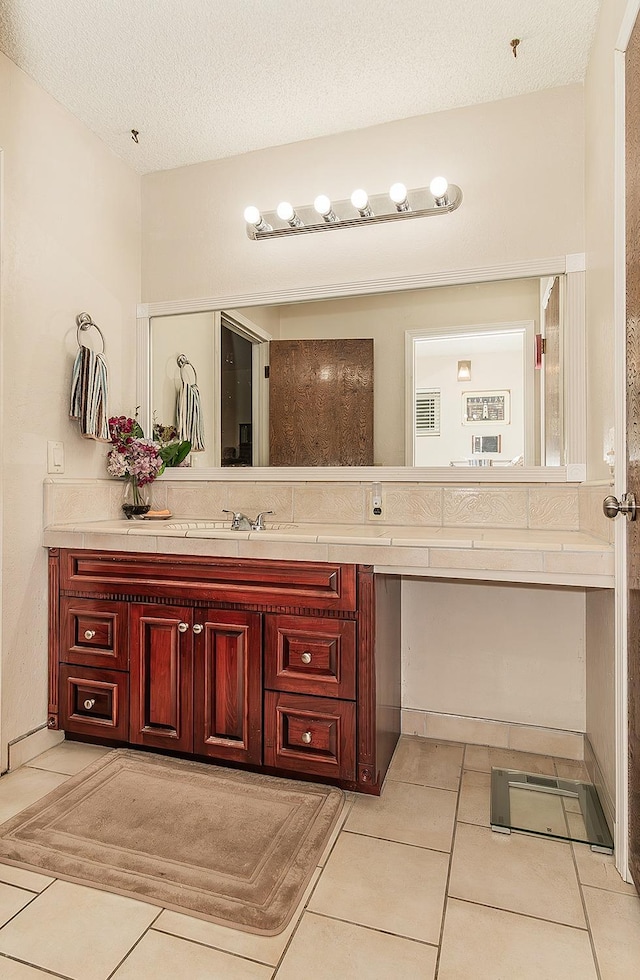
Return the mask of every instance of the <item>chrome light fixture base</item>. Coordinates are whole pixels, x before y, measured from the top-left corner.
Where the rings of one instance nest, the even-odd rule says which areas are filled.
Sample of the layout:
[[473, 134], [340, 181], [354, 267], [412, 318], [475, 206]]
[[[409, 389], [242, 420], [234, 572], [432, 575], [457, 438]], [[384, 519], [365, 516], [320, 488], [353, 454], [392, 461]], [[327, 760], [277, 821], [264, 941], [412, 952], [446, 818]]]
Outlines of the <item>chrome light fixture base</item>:
[[351, 228], [391, 221], [403, 220], [450, 213], [456, 210], [462, 202], [462, 190], [456, 185], [449, 183], [445, 199], [446, 203], [439, 203], [428, 188], [409, 189], [407, 193], [407, 199], [410, 210], [398, 210], [388, 193], [369, 196], [369, 203], [372, 215], [360, 215], [349, 199], [331, 202], [331, 214], [336, 216], [336, 220], [324, 220], [312, 205], [296, 207], [294, 212], [303, 224], [293, 227], [282, 221], [275, 211], [262, 212], [262, 220], [266, 226], [266, 230], [261, 230], [253, 224], [246, 223], [247, 236], [252, 240], [257, 241], [311, 233], [333, 231], [344, 228]]

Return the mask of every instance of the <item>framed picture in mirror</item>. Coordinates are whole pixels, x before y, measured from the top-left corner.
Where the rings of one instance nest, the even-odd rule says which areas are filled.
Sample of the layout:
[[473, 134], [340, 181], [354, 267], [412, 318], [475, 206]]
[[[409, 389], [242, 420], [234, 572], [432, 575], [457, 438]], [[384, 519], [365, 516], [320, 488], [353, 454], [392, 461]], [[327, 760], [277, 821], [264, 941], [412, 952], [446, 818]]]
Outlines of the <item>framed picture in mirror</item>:
[[463, 402], [463, 424], [472, 425], [487, 423], [491, 424], [502, 423], [508, 424], [510, 420], [510, 390], [496, 390], [494, 391], [464, 392], [462, 396]]

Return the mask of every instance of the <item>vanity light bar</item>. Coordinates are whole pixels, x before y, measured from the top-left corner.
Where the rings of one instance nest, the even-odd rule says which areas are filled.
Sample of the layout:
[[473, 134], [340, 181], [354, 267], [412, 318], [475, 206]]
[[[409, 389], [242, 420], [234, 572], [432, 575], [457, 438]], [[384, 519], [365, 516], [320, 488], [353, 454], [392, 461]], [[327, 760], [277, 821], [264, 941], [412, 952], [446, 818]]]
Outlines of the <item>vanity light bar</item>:
[[295, 208], [287, 202], [282, 202], [275, 211], [262, 213], [254, 206], [247, 207], [244, 213], [248, 238], [255, 241], [292, 235], [379, 223], [386, 221], [450, 213], [458, 208], [462, 201], [462, 191], [457, 185], [449, 184], [444, 177], [437, 177], [432, 180], [429, 188], [406, 189], [403, 184], [394, 184], [388, 193], [370, 196], [362, 189], [355, 190], [350, 199], [333, 202], [325, 195], [318, 196], [312, 205]]

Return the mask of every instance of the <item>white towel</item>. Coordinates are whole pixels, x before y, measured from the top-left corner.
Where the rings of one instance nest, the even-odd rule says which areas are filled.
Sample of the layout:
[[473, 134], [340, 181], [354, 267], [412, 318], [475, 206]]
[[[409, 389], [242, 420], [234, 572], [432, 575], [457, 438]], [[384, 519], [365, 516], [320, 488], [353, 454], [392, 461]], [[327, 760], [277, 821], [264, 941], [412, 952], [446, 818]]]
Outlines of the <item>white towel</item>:
[[191, 452], [201, 452], [205, 450], [203, 421], [200, 394], [197, 384], [182, 380], [177, 398], [176, 411], [176, 425], [180, 440], [188, 440], [191, 444]]
[[107, 402], [108, 396], [108, 373], [106, 361], [103, 353], [97, 353], [88, 347], [81, 344], [78, 350], [73, 367], [71, 391], [70, 417], [79, 420], [81, 433], [85, 437], [109, 443], [108, 414]]

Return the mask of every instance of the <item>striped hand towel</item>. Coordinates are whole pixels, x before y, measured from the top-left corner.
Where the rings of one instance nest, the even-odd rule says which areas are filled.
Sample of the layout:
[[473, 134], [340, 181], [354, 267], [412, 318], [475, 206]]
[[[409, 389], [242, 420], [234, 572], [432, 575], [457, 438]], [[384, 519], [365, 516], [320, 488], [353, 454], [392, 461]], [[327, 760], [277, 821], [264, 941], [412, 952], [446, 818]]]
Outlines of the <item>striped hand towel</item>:
[[200, 394], [197, 384], [188, 382], [183, 379], [178, 392], [176, 408], [176, 425], [180, 440], [188, 440], [191, 444], [191, 452], [201, 452], [205, 450], [204, 431]]
[[109, 442], [107, 397], [108, 399], [108, 374], [106, 361], [103, 353], [97, 353], [88, 347], [81, 344], [75, 359], [72, 376], [70, 412], [70, 417], [79, 420], [81, 433], [85, 437], [100, 441]]

